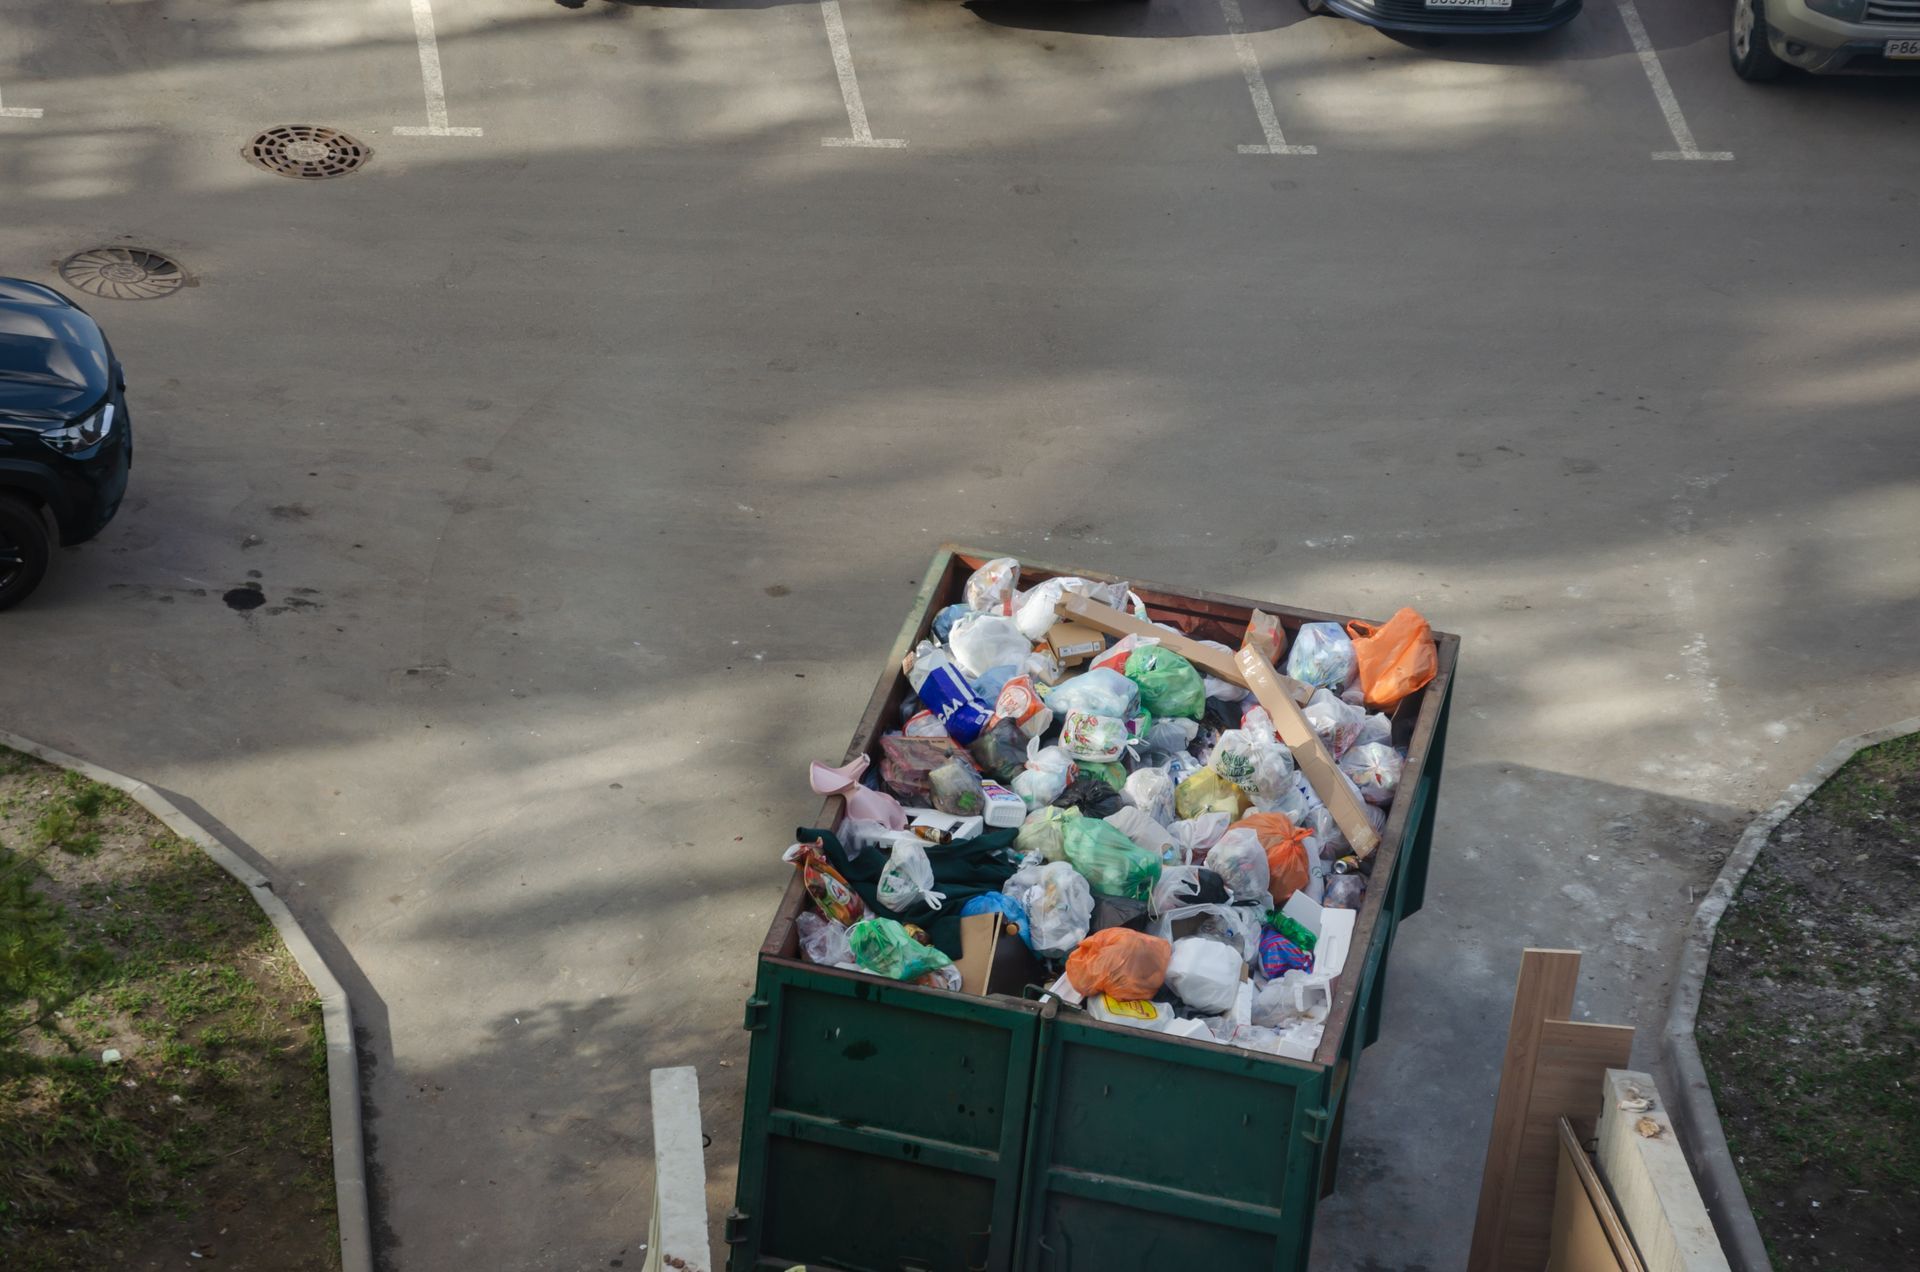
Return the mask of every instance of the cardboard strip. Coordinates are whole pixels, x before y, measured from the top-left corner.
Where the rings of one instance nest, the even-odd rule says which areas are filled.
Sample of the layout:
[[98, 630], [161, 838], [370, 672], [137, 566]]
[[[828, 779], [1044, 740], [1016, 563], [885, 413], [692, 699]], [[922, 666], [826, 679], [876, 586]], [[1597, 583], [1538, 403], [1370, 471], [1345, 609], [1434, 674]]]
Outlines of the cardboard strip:
[[[1156, 640], [1211, 676], [1237, 686], [1251, 688], [1231, 653], [1203, 645], [1179, 633], [1167, 630], [1081, 596], [1069, 594], [1062, 599], [1056, 611], [1060, 616], [1113, 636], [1135, 635]], [[1273, 671], [1274, 677], [1293, 702], [1303, 705], [1310, 699], [1314, 688]]]
[[1380, 838], [1365, 814], [1363, 802], [1354, 786], [1338, 768], [1333, 757], [1299, 709], [1270, 662], [1256, 649], [1244, 648], [1234, 655], [1243, 682], [1268, 712], [1282, 741], [1291, 749], [1297, 765], [1330, 812], [1356, 855], [1364, 860], [1379, 846]]

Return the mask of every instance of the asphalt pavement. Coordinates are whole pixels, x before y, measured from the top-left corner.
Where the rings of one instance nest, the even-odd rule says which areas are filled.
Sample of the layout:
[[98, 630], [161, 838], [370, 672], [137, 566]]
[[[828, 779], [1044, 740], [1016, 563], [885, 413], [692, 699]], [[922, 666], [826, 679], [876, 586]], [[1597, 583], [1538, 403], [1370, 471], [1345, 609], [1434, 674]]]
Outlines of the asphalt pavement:
[[[715, 1217], [730, 1201], [753, 955], [787, 876], [777, 855], [814, 808], [805, 762], [839, 758], [931, 553], [949, 539], [1054, 562], [1378, 617], [1411, 603], [1464, 642], [1427, 905], [1397, 938], [1384, 1028], [1354, 1087], [1336, 1194], [1319, 1207], [1316, 1267], [1441, 1270], [1463, 1263], [1518, 955], [1527, 943], [1585, 950], [1578, 1011], [1638, 1027], [1649, 1064], [1684, 920], [1744, 820], [1840, 738], [1919, 711], [1920, 285], [1914, 282], [1920, 83], [1803, 80], [1750, 88], [1725, 67], [1726, 5], [1679, 0], [1628, 18], [1609, 0], [1540, 40], [1402, 41], [1272, 0], [1001, 6], [869, 0], [559, 7], [544, 0], [167, 0], [82, 6], [31, 0], [0, 29], [0, 271], [57, 283], [57, 261], [94, 245], [140, 245], [179, 259], [195, 284], [161, 301], [89, 301], [127, 364], [137, 444], [129, 503], [98, 542], [60, 554], [42, 592], [0, 621], [0, 725], [156, 784], [204, 810], [263, 866], [341, 971], [364, 1029], [377, 1222], [390, 1269], [637, 1267], [651, 1196], [648, 1070], [698, 1068]], [[240, 157], [249, 136], [287, 122], [339, 127], [374, 148], [364, 170], [322, 182], [272, 176]]]

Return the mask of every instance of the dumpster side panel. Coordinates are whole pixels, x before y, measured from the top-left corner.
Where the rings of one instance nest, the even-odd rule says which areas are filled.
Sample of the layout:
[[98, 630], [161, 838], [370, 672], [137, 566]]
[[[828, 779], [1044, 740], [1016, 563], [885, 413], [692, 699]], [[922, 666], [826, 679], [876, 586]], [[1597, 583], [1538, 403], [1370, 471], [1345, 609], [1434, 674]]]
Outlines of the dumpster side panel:
[[1196, 1268], [1303, 1269], [1310, 1243], [1313, 1195], [1325, 1136], [1327, 1073], [1315, 1067], [1061, 1016], [1043, 1020], [1027, 1155], [1019, 1267], [1034, 1272], [1173, 1265], [1142, 1255], [1147, 1248]]
[[927, 991], [764, 957], [747, 1027], [754, 1032], [736, 1206], [728, 1226], [733, 1271], [806, 1264], [847, 1270], [916, 1268], [929, 1272], [1010, 1266], [1019, 1198], [1018, 1181], [1037, 1034], [1036, 1009], [1023, 1004]]

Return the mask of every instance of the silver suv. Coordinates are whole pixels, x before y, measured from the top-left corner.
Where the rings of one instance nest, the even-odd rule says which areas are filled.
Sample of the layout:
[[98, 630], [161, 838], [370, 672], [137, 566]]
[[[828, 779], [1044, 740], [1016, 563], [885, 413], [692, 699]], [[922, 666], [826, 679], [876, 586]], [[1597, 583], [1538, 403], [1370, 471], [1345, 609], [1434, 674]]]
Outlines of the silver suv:
[[1815, 73], [1920, 73], [1920, 0], [1734, 0], [1729, 40], [1732, 68], [1741, 79], [1756, 81], [1773, 79], [1789, 66]]

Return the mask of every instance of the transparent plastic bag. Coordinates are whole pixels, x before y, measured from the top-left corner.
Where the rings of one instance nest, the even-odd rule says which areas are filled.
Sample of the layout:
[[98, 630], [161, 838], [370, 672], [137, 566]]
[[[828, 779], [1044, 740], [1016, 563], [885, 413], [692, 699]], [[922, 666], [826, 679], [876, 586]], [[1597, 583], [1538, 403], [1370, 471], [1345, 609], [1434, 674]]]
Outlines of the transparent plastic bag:
[[1191, 818], [1175, 821], [1169, 825], [1168, 831], [1183, 862], [1193, 862], [1204, 859], [1206, 852], [1211, 849], [1235, 818], [1225, 812], [1207, 812]]
[[1060, 957], [1066, 955], [1086, 937], [1094, 908], [1091, 886], [1086, 878], [1065, 861], [1042, 866], [1033, 884], [1026, 888], [1022, 900], [1028, 913], [1034, 951], [1043, 956]]
[[1141, 848], [1116, 827], [1101, 819], [1083, 817], [1066, 823], [1063, 829], [1064, 850], [1068, 862], [1087, 879], [1093, 890], [1106, 894], [1146, 901], [1162, 865], [1158, 855]]
[[1221, 732], [1208, 761], [1209, 765], [1252, 798], [1259, 799], [1276, 797], [1285, 787], [1295, 770], [1290, 750], [1281, 742], [1264, 739], [1244, 728]]
[[874, 916], [854, 924], [848, 929], [848, 940], [856, 962], [865, 970], [894, 980], [912, 980], [940, 968], [951, 966], [951, 959], [938, 949], [918, 943], [897, 920]]
[[947, 639], [954, 623], [961, 617], [973, 612], [970, 607], [964, 604], [954, 604], [945, 607], [937, 612], [931, 626], [932, 634], [935, 640], [943, 642]]
[[1125, 804], [1136, 808], [1164, 826], [1176, 820], [1174, 805], [1175, 785], [1164, 768], [1142, 767], [1129, 774], [1122, 787], [1121, 796]]
[[980, 772], [1003, 782], [1009, 780], [1023, 770], [1026, 756], [1025, 749], [1027, 740], [1016, 725], [1006, 720], [995, 720], [968, 748], [968, 752]]
[[1378, 743], [1367, 743], [1353, 748], [1340, 759], [1339, 768], [1355, 783], [1367, 804], [1384, 807], [1390, 805], [1399, 784], [1405, 763], [1401, 754], [1389, 745]]
[[1266, 849], [1259, 835], [1249, 827], [1234, 827], [1225, 832], [1205, 856], [1204, 865], [1219, 875], [1236, 901], [1266, 901], [1269, 896], [1270, 873]]
[[1189, 1007], [1198, 1013], [1210, 1015], [1227, 1011], [1232, 1007], [1238, 992], [1244, 961], [1231, 946], [1203, 937], [1188, 937], [1173, 942], [1165, 979], [1166, 985]]
[[948, 645], [955, 665], [971, 680], [991, 668], [1003, 665], [1019, 666], [1033, 647], [1011, 618], [989, 614], [973, 613], [957, 619], [950, 631]]
[[1172, 838], [1164, 827], [1138, 808], [1125, 806], [1103, 818], [1140, 847], [1158, 857], [1164, 864], [1171, 859]]
[[1016, 559], [1008, 557], [989, 560], [972, 573], [964, 587], [963, 594], [966, 606], [975, 611], [1005, 616], [1012, 615], [1018, 590], [1020, 564]]
[[1331, 622], [1313, 622], [1302, 625], [1287, 658], [1286, 675], [1305, 684], [1331, 689], [1336, 693], [1354, 680], [1357, 665], [1353, 642], [1340, 624]]
[[1222, 903], [1205, 903], [1171, 909], [1155, 918], [1147, 930], [1167, 940], [1198, 936], [1217, 941], [1236, 951], [1244, 962], [1250, 963], [1257, 958], [1264, 910], [1258, 905], [1238, 905]]
[[1155, 916], [1192, 904], [1201, 891], [1200, 873], [1204, 867], [1190, 865], [1164, 866], [1149, 899], [1149, 912]]
[[1278, 734], [1270, 714], [1255, 700], [1249, 699], [1243, 708], [1240, 725], [1241, 729], [1250, 732], [1262, 740], [1278, 740]]
[[942, 812], [963, 816], [974, 816], [984, 814], [985, 798], [980, 775], [968, 757], [954, 756], [929, 773], [929, 783], [933, 806]]
[[1075, 767], [1072, 757], [1059, 747], [1040, 747], [1038, 738], [1029, 741], [1026, 770], [1015, 776], [1009, 784], [1031, 810], [1051, 803], [1063, 794], [1071, 780]]
[[1304, 970], [1291, 970], [1259, 987], [1254, 998], [1251, 1020], [1255, 1026], [1278, 1029], [1303, 1021], [1324, 1021], [1331, 1007], [1331, 984], [1325, 980], [1317, 980]]
[[916, 838], [906, 838], [896, 842], [876, 884], [876, 896], [882, 906], [899, 913], [921, 902], [934, 911], [940, 909], [945, 900], [945, 894], [934, 890], [936, 879], [924, 845]]
[[1355, 746], [1371, 743], [1392, 744], [1392, 722], [1390, 716], [1377, 712], [1367, 714], [1366, 720], [1354, 741]]
[[1060, 746], [1076, 761], [1102, 762], [1117, 759], [1126, 749], [1131, 737], [1124, 720], [1115, 716], [1098, 715], [1078, 710], [1071, 710], [1066, 713], [1060, 732]]
[[1357, 874], [1338, 874], [1328, 878], [1321, 901], [1322, 907], [1358, 910], [1364, 901], [1366, 892], [1366, 878]]
[[1304, 718], [1336, 760], [1355, 743], [1366, 722], [1367, 714], [1364, 708], [1347, 703], [1323, 688], [1316, 690], [1302, 711]]
[[[1249, 693], [1243, 686], [1219, 679], [1201, 670], [1204, 694], [1207, 699], [1227, 703], [1238, 703], [1248, 698]], [[1197, 640], [1196, 644], [1218, 651], [1231, 657], [1233, 652], [1230, 647], [1221, 642], [1212, 640]]]
[[1156, 718], [1148, 729], [1145, 739], [1145, 750], [1158, 764], [1178, 756], [1184, 756], [1199, 734], [1199, 722], [1191, 719], [1160, 719]]
[[1074, 711], [1123, 719], [1139, 714], [1141, 701], [1139, 685], [1121, 673], [1104, 669], [1097, 669], [1069, 678], [1043, 693], [1046, 705], [1058, 715]]
[[1068, 821], [1082, 817], [1080, 809], [1043, 806], [1031, 812], [1016, 834], [1015, 845], [1024, 854], [1036, 854], [1047, 862], [1066, 860], [1064, 833]]
[[808, 961], [827, 966], [856, 963], [853, 952], [848, 940], [846, 927], [810, 910], [803, 910], [797, 917], [796, 924], [801, 952]]

